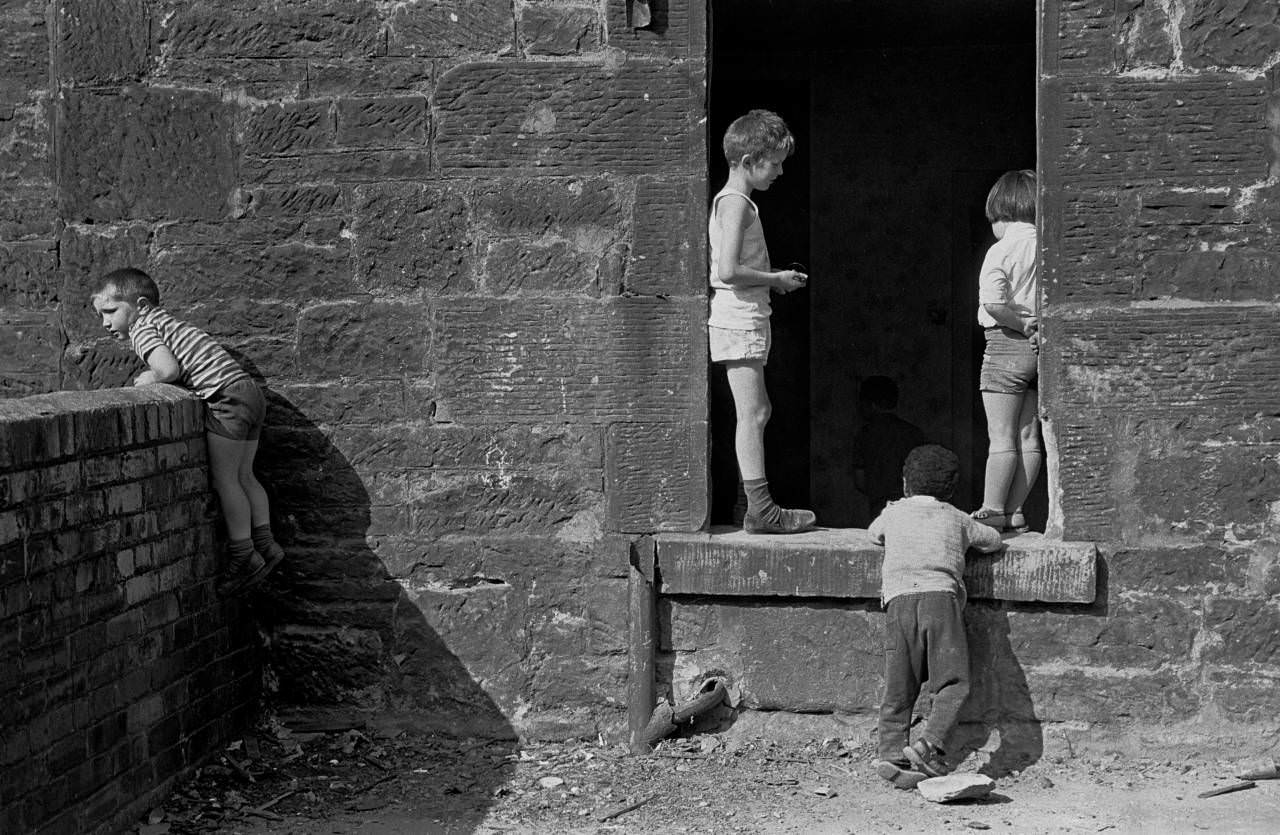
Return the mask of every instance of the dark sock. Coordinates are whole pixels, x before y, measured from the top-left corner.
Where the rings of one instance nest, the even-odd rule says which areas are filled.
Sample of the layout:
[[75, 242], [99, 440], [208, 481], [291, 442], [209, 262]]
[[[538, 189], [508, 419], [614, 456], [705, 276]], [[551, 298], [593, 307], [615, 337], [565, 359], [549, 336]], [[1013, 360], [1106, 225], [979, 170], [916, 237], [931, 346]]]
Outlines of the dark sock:
[[742, 480], [748, 503], [747, 513], [768, 524], [778, 524], [781, 517], [781, 510], [774, 501], [769, 490], [766, 477], [757, 479]]
[[228, 545], [228, 552], [230, 559], [230, 568], [234, 571], [239, 571], [248, 567], [255, 548], [252, 538], [241, 540], [229, 540]]
[[252, 527], [251, 534], [253, 547], [270, 560], [274, 551], [280, 547], [275, 541], [271, 529], [269, 525], [261, 525]]

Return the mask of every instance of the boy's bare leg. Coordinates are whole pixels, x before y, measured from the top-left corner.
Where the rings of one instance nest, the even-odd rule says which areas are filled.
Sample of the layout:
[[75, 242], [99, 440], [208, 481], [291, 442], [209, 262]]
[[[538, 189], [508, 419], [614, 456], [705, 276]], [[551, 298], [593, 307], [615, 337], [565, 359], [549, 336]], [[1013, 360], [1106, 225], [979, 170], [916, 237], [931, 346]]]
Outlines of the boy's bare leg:
[[744, 481], [766, 478], [763, 439], [764, 430], [771, 414], [771, 405], [765, 385], [763, 364], [757, 361], [726, 362], [727, 377], [734, 400], [736, 416], [735, 439], [735, 450], [740, 472]]
[[763, 361], [738, 361], [726, 363], [728, 381], [734, 397], [736, 415], [735, 450], [748, 503], [743, 529], [750, 533], [794, 533], [810, 529], [815, 521], [814, 513], [807, 510], [789, 510], [778, 507], [769, 490], [766, 476], [763, 434], [771, 413], [771, 405], [765, 385]]
[[255, 548], [267, 561], [270, 567], [277, 565], [284, 557], [284, 551], [275, 540], [270, 527], [270, 507], [268, 494], [254, 474], [254, 463], [259, 443], [258, 439], [245, 442], [238, 472], [239, 480], [249, 501], [251, 517], [251, 536]]
[[1009, 514], [1020, 513], [1026, 499], [1036, 482], [1043, 462], [1038, 411], [1038, 391], [1031, 389], [1024, 394], [1018, 420], [1018, 440], [1019, 460], [1009, 490], [1007, 502]]
[[1020, 463], [1018, 449], [1018, 423], [1024, 395], [981, 391], [988, 427], [989, 445], [984, 478], [983, 507], [1005, 514], [1012, 482]]
[[213, 487], [219, 498], [229, 540], [233, 542], [249, 540], [251, 536], [252, 510], [250, 499], [241, 482], [239, 474], [245, 445], [250, 442], [234, 440], [206, 431], [209, 456], [210, 475]]

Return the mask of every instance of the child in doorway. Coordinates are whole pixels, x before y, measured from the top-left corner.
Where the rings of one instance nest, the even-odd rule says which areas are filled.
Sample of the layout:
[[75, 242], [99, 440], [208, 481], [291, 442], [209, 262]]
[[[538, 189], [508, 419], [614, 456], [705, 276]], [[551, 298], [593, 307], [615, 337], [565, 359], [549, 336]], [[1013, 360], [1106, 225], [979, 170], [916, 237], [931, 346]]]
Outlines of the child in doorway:
[[1022, 506], [1039, 474], [1043, 457], [1038, 413], [1037, 366], [1039, 295], [1037, 276], [1036, 176], [1033, 170], [1005, 172], [991, 189], [986, 202], [986, 215], [997, 241], [986, 254], [980, 273], [978, 322], [984, 327], [986, 344], [980, 375], [980, 388], [988, 426], [989, 444], [985, 470], [982, 506], [972, 514], [975, 519], [996, 529], [1020, 532], [1028, 530]]
[[[905, 499], [890, 503], [867, 529], [873, 543], [884, 546], [881, 601], [885, 608], [885, 690], [879, 716], [877, 774], [897, 787], [910, 789], [927, 777], [941, 776], [949, 770], [944, 760], [946, 740], [969, 693], [969, 657], [963, 615], [967, 595], [962, 576], [969, 547], [990, 553], [1002, 548], [1001, 534], [948, 504], [960, 477], [958, 456], [940, 445], [918, 446], [907, 455], [902, 474]], [[932, 694], [932, 708], [920, 738], [910, 743], [908, 735], [913, 708], [925, 682]]]
[[134, 380], [134, 385], [173, 383], [191, 390], [203, 400], [210, 473], [227, 528], [229, 561], [216, 589], [224, 596], [235, 594], [259, 582], [283, 560], [284, 552], [271, 535], [268, 496], [254, 475], [253, 465], [266, 410], [265, 398], [259, 386], [227, 352], [205, 332], [170, 315], [159, 306], [159, 291], [154, 281], [142, 270], [126, 268], [113, 271], [102, 278], [91, 301], [103, 324], [117, 339], [128, 339], [135, 353], [150, 366]]
[[788, 293], [804, 286], [808, 276], [795, 270], [772, 270], [758, 208], [750, 196], [755, 190], [766, 191], [783, 172], [783, 161], [794, 151], [795, 141], [785, 122], [772, 111], [754, 110], [732, 122], [724, 136], [723, 149], [730, 168], [727, 183], [713, 198], [708, 225], [711, 258], [710, 283], [712, 290], [708, 326], [711, 361], [724, 364], [736, 411], [735, 450], [747, 500], [743, 529], [752, 534], [790, 534], [812, 529], [817, 519], [811, 510], [780, 508], [773, 500], [766, 477], [763, 435], [772, 407], [766, 390], [764, 370], [771, 344], [770, 315], [770, 292]]
[[855, 487], [867, 497], [869, 519], [875, 519], [888, 502], [902, 497], [902, 467], [909, 451], [925, 442], [924, 434], [918, 427], [895, 414], [899, 398], [899, 388], [891, 378], [876, 375], [866, 378], [859, 387], [858, 410], [864, 423], [852, 441], [852, 462]]

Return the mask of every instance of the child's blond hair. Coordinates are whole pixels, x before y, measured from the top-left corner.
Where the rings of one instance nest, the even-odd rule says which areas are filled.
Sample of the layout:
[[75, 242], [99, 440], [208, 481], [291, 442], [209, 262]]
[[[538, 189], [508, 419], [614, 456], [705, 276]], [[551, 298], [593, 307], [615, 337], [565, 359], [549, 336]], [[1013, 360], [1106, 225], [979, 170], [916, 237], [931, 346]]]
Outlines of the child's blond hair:
[[795, 148], [795, 140], [784, 120], [771, 110], [755, 109], [733, 121], [726, 130], [723, 140], [723, 150], [730, 166], [737, 166], [746, 156], [748, 164], [756, 162], [763, 156], [782, 150], [789, 157]]

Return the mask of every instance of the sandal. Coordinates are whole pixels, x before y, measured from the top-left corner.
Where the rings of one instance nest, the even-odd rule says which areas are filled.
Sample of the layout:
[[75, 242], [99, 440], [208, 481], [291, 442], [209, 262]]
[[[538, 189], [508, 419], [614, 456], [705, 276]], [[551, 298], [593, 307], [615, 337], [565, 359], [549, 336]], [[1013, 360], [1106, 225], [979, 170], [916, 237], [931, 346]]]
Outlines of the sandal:
[[1029, 531], [1029, 526], [1023, 513], [1018, 510], [1008, 515], [1008, 520], [1004, 530], [1008, 532], [1021, 534]]
[[1009, 522], [1009, 516], [1002, 511], [982, 507], [970, 514], [971, 518], [981, 523], [994, 528], [999, 531], [1003, 531]]

